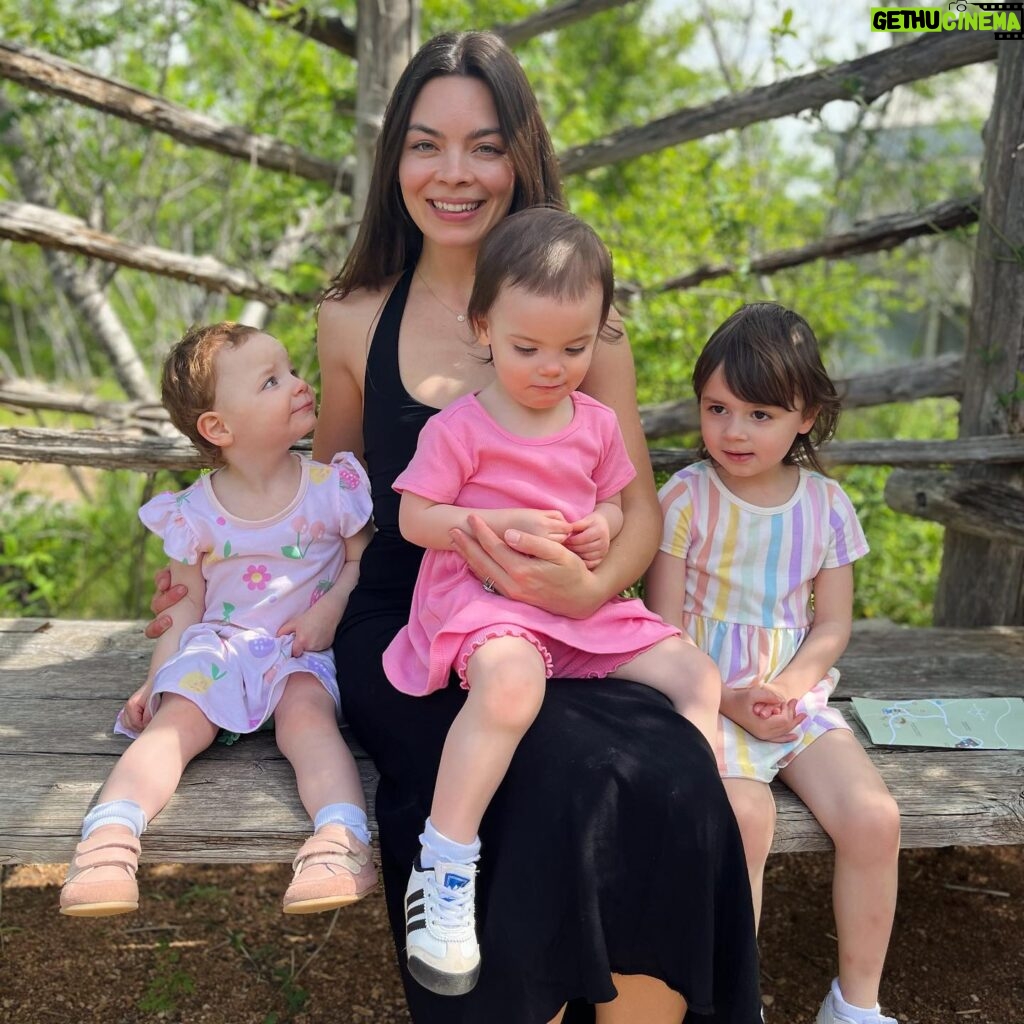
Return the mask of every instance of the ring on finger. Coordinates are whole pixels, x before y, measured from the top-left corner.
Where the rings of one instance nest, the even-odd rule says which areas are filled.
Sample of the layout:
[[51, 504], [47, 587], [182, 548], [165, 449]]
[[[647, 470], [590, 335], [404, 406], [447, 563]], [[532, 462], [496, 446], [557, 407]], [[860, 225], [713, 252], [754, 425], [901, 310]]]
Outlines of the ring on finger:
[[485, 591], [492, 594], [496, 593], [496, 590], [493, 578], [489, 576], [482, 582], [482, 586]]

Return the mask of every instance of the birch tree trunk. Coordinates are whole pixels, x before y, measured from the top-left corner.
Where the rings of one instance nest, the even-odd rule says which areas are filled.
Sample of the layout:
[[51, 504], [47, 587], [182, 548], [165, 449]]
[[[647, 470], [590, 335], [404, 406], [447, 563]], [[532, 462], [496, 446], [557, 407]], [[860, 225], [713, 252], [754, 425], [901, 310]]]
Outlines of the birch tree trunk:
[[[43, 248], [43, 254], [55, 283], [81, 315], [108, 356], [117, 379], [129, 398], [136, 401], [158, 402], [159, 398], [149, 375], [119, 317], [107, 299], [102, 285], [93, 269], [82, 271], [77, 269], [72, 259], [53, 249]], [[13, 154], [12, 163], [20, 189], [27, 200], [41, 206], [55, 206], [53, 198], [39, 179], [37, 170], [27, 153], [25, 141], [17, 127], [17, 112], [0, 93], [0, 119], [9, 122], [0, 135], [0, 145]]]
[[[420, 0], [358, 0], [357, 45], [358, 66], [356, 108], [356, 166], [351, 212], [353, 221], [358, 222], [363, 212], [373, 166], [377, 140], [387, 102], [400, 75], [418, 46]], [[357, 229], [354, 225], [351, 238]]]

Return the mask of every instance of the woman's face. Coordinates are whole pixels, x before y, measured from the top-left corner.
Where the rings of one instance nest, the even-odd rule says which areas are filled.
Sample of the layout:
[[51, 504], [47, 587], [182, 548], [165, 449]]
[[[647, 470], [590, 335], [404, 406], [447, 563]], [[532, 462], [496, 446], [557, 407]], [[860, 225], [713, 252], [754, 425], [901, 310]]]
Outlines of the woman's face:
[[427, 242], [444, 247], [478, 247], [483, 238], [508, 213], [513, 195], [515, 177], [491, 92], [485, 83], [475, 78], [447, 74], [427, 81], [413, 104], [399, 167], [399, 181], [406, 208]]

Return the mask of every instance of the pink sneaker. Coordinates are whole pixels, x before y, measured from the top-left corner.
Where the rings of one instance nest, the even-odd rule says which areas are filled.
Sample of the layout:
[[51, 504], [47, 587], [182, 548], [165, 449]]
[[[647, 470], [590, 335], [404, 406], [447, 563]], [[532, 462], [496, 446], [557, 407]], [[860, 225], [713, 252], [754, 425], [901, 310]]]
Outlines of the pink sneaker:
[[283, 911], [287, 914], [302, 914], [322, 912], [356, 902], [377, 886], [377, 874], [373, 864], [369, 846], [363, 843], [346, 827], [334, 823], [323, 826], [303, 844], [293, 863], [295, 873], [283, 899]]
[[139, 839], [127, 832], [113, 832], [104, 828], [78, 844], [60, 895], [60, 913], [70, 916], [97, 917], [128, 913], [138, 909], [138, 886], [136, 880], [139, 853], [141, 848]]

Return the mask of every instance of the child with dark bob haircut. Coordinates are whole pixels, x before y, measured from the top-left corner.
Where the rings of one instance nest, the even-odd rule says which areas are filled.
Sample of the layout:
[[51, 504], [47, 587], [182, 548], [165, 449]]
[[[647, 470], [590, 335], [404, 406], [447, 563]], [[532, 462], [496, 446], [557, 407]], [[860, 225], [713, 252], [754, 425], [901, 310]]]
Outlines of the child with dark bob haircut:
[[814, 333], [804, 317], [775, 303], [756, 303], [740, 308], [714, 332], [694, 366], [693, 385], [698, 401], [705, 459], [676, 473], [660, 491], [665, 521], [661, 548], [647, 575], [646, 600], [666, 620], [681, 628], [718, 664], [724, 683], [715, 748], [720, 771], [741, 830], [756, 913], [760, 913], [764, 867], [773, 839], [775, 808], [769, 783], [777, 776], [801, 798], [833, 840], [836, 850], [833, 898], [838, 941], [838, 974], [818, 1013], [816, 1024], [896, 1024], [879, 1011], [878, 992], [896, 904], [900, 820], [898, 809], [876, 769], [838, 711], [827, 704], [840, 676], [834, 665], [847, 645], [852, 625], [853, 562], [869, 550], [851, 502], [838, 483], [823, 473], [816, 449], [834, 433], [840, 407], [837, 392], [822, 363]]

